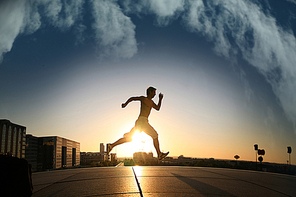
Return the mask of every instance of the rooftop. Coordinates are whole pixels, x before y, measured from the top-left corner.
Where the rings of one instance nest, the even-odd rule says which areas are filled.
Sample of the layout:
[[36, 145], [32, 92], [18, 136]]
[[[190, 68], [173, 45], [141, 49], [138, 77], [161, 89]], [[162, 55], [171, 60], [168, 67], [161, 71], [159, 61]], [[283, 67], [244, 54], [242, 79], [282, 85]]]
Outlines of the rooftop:
[[106, 196], [146, 196], [150, 195], [155, 196], [245, 196], [295, 196], [296, 192], [295, 183], [296, 185], [296, 176], [264, 172], [229, 169], [202, 167], [148, 167], [137, 166], [133, 167], [108, 167], [82, 168], [33, 173], [34, 197], [41, 196]]

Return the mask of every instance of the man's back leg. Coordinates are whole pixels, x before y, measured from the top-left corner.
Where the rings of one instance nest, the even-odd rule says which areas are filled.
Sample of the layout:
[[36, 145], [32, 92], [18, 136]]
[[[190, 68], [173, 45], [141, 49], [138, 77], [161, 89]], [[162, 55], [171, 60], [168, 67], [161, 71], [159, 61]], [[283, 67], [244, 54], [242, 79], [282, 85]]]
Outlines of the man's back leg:
[[132, 141], [132, 137], [135, 131], [135, 127], [133, 128], [132, 128], [130, 132], [126, 133], [125, 133], [123, 138], [121, 138], [113, 143], [108, 143], [107, 146], [107, 152], [108, 156], [109, 154], [114, 147], [127, 142], [131, 142]]

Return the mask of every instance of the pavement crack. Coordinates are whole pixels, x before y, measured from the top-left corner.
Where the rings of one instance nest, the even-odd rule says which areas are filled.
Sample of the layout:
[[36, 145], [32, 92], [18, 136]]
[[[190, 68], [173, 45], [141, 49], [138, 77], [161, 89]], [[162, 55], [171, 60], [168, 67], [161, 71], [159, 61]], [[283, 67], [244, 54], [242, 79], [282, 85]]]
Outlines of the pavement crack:
[[135, 172], [133, 166], [132, 169], [135, 179], [137, 183], [137, 184], [141, 197], [143, 197], [143, 195], [141, 187]]

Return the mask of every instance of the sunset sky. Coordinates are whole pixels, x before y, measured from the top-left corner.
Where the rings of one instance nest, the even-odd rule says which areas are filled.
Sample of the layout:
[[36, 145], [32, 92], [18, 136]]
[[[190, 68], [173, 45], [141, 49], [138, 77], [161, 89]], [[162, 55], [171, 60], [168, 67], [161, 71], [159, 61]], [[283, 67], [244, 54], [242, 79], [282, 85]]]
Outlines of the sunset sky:
[[[0, 3], [0, 119], [7, 119], [13, 122], [27, 127], [27, 133], [37, 136], [59, 136], [80, 142], [82, 151], [99, 151], [99, 144], [114, 142], [133, 127], [139, 113], [139, 102], [130, 103], [124, 110], [120, 105], [131, 96], [145, 95], [146, 87], [153, 86], [157, 88], [157, 94], [153, 100], [157, 103], [159, 92], [164, 94], [163, 104], [160, 111], [153, 110], [149, 118], [150, 124], [158, 131], [161, 151], [170, 151], [170, 156], [184, 156], [201, 158], [234, 159], [234, 155], [239, 155], [241, 160], [255, 160], [254, 144], [258, 144], [260, 149], [265, 149], [264, 161], [271, 162], [286, 163], [288, 158], [287, 145], [292, 147], [292, 163], [296, 164], [295, 150], [296, 146], [296, 0], [217, 0], [213, 1], [201, 0], [110, 0], [75, 0], [71, 1], [53, 0], [5, 0]], [[121, 157], [131, 157], [133, 152], [142, 150], [156, 154], [150, 137], [143, 135], [143, 139], [119, 146], [113, 150]]]

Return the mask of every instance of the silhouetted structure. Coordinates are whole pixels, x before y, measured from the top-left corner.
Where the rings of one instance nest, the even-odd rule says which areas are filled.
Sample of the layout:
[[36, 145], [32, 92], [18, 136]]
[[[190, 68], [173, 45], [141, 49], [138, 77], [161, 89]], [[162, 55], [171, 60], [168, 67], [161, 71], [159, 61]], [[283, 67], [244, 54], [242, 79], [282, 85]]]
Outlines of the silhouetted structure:
[[100, 143], [100, 150], [101, 160], [104, 160], [105, 150], [105, 148], [104, 143]]
[[133, 154], [133, 158], [134, 162], [139, 163], [144, 163], [148, 161], [153, 159], [153, 153], [151, 152], [148, 153], [144, 152], [136, 152]]
[[81, 165], [93, 165], [97, 163], [109, 162], [114, 163], [117, 161], [117, 157], [116, 153], [111, 153], [110, 156], [110, 160], [108, 160], [108, 156], [107, 156], [106, 152], [101, 152], [102, 151], [98, 152], [82, 152], [80, 153], [80, 157]]
[[14, 156], [20, 158], [25, 158], [25, 153], [26, 131], [26, 127], [13, 123], [8, 120], [4, 119], [0, 119], [0, 153], [4, 154], [6, 153], [10, 153]]
[[20, 158], [14, 157], [10, 155], [5, 154], [5, 155], [0, 154], [0, 196], [8, 196], [17, 197], [21, 196], [28, 197], [32, 195], [33, 188], [32, 183], [32, 173], [30, 164], [24, 158]]
[[[48, 169], [52, 169], [67, 168], [76, 166], [80, 165], [80, 143], [71, 140], [56, 136], [46, 137], [35, 137], [31, 135], [27, 135], [27, 148], [28, 152], [26, 155], [28, 158], [28, 162], [31, 163], [32, 161], [32, 165], [34, 171], [39, 171]], [[37, 160], [37, 169], [35, 166], [36, 162]], [[36, 148], [36, 141], [38, 146], [36, 150]]]
[[29, 134], [27, 135], [26, 136], [26, 152], [25, 157], [27, 161], [31, 164], [32, 168], [33, 171], [37, 171], [37, 166], [38, 160], [37, 162], [38, 150], [38, 137]]
[[81, 152], [80, 154], [80, 158], [81, 164], [91, 164], [93, 162], [103, 162], [104, 160], [104, 152], [102, 156], [101, 152]]
[[117, 154], [116, 153], [112, 153], [110, 154], [111, 158], [111, 163], [114, 162], [118, 161], [117, 160]]

